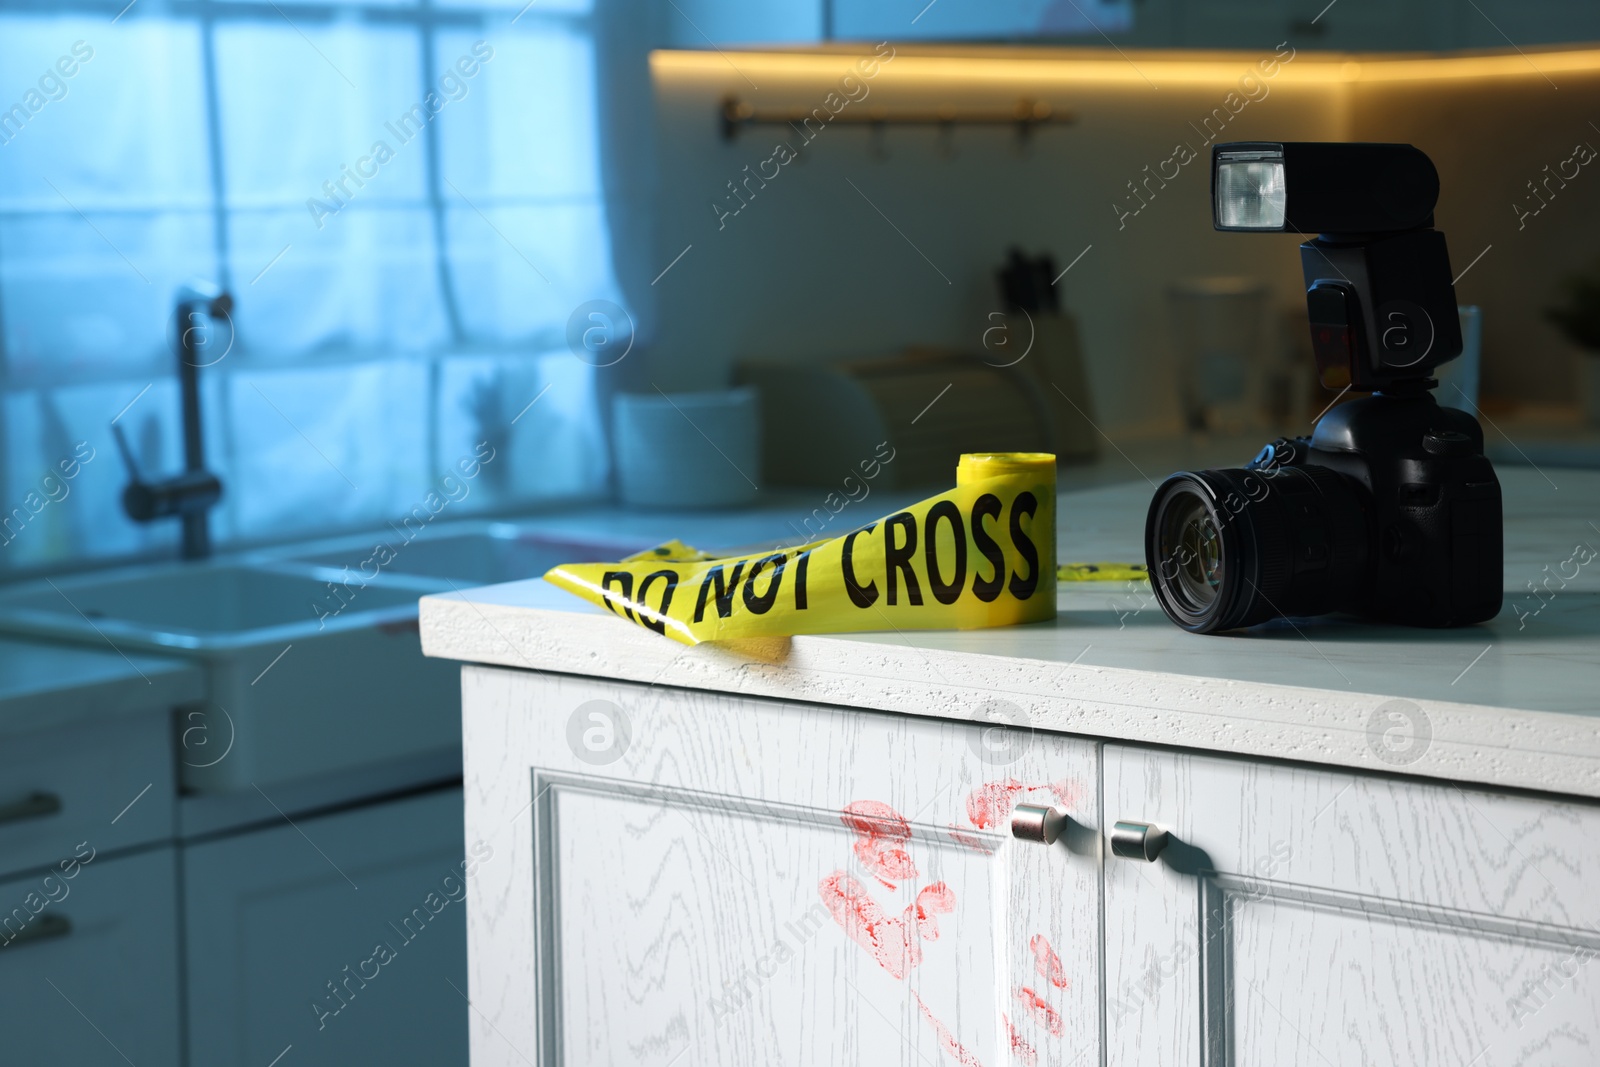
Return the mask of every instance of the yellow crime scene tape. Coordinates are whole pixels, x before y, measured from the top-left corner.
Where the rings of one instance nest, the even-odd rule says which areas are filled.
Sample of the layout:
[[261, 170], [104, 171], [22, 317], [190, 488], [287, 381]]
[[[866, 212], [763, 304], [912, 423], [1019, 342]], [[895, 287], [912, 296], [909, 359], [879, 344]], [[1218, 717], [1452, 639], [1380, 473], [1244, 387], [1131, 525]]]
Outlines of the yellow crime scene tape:
[[[1056, 616], [1055, 506], [1056, 458], [1048, 453], [979, 453], [960, 456], [954, 488], [838, 537], [749, 555], [714, 558], [676, 540], [616, 562], [562, 564], [544, 574], [546, 580], [641, 626], [686, 644], [744, 638], [887, 630], [970, 629], [1049, 620]], [[1120, 580], [1144, 576], [1143, 566], [1101, 563], [1062, 567], [1064, 580]]]
[[1148, 571], [1145, 564], [1099, 562], [1097, 563], [1072, 563], [1059, 565], [1057, 572], [1059, 582], [1117, 581], [1127, 581], [1148, 580]]

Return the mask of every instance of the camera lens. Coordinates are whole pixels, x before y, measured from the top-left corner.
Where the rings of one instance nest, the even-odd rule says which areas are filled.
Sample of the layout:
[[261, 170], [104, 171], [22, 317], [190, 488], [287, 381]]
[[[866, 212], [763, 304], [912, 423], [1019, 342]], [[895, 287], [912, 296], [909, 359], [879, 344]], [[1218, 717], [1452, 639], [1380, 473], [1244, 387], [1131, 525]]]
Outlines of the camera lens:
[[1368, 559], [1369, 532], [1357, 483], [1328, 468], [1297, 465], [1274, 470], [1221, 469], [1173, 474], [1160, 486], [1151, 504], [1146, 526], [1146, 558], [1154, 591], [1164, 611], [1177, 625], [1192, 632], [1211, 633], [1246, 627], [1282, 615], [1316, 615], [1346, 608]]
[[1171, 589], [1189, 612], [1202, 613], [1215, 601], [1223, 578], [1223, 558], [1221, 537], [1209, 508], [1198, 494], [1184, 493], [1177, 496], [1163, 514], [1159, 540], [1161, 557], [1176, 560]]

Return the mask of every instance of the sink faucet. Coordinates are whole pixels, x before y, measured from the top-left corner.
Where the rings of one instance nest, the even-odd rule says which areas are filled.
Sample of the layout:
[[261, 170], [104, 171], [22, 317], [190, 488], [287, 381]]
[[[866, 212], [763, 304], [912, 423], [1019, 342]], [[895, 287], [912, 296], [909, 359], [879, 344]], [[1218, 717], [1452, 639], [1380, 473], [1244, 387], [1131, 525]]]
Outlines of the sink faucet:
[[206, 343], [195, 321], [202, 313], [213, 322], [228, 321], [233, 304], [231, 295], [213, 286], [189, 285], [179, 290], [176, 307], [178, 372], [185, 462], [183, 473], [149, 482], [141, 474], [120, 427], [115, 422], [111, 426], [130, 479], [121, 499], [128, 518], [141, 523], [178, 515], [182, 524], [182, 559], [205, 559], [211, 552], [208, 513], [222, 496], [222, 482], [205, 468], [198, 372], [202, 364], [199, 351]]

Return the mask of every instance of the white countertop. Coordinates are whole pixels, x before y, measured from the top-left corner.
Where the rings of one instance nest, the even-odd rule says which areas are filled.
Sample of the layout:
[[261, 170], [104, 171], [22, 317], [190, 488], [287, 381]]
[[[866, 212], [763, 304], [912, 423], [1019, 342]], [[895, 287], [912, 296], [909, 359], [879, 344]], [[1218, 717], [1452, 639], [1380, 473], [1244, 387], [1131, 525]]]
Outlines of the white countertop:
[[102, 650], [11, 638], [0, 639], [0, 735], [17, 734], [67, 725], [87, 719], [167, 707], [205, 699], [207, 688], [203, 670], [184, 661], [140, 654], [122, 655], [109, 646]]
[[[1487, 625], [1442, 631], [1379, 627], [1337, 618], [1273, 624], [1244, 635], [1201, 637], [1181, 632], [1163, 616], [1144, 585], [1063, 584], [1055, 622], [993, 630], [798, 636], [749, 647], [683, 646], [616, 618], [536, 579], [423, 599], [422, 642], [427, 655], [480, 663], [958, 719], [995, 719], [1013, 722], [1103, 739], [1151, 743], [1600, 797], [1600, 558], [1540, 605], [1525, 586], [1558, 569], [1581, 541], [1600, 550], [1600, 471], [1500, 469], [1505, 496], [1507, 601], [1500, 616]], [[1059, 504], [1058, 554], [1061, 561], [1138, 560], [1151, 485], [1141, 481], [1062, 493]], [[1397, 722], [1378, 709], [1397, 697], [1400, 711], [1432, 734], [1398, 753], [1384, 746], [1383, 731]], [[684, 539], [717, 548], [704, 530], [683, 530]], [[878, 516], [876, 508], [848, 518], [854, 526]], [[749, 523], [723, 542], [750, 540]]]

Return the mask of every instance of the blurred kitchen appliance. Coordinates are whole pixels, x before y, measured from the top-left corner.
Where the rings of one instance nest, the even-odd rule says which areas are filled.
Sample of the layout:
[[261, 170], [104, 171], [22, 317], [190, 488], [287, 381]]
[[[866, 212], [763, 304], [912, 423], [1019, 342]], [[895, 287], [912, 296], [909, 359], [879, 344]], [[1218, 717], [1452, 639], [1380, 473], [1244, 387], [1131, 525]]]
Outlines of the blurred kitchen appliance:
[[879, 444], [891, 444], [895, 459], [883, 465], [879, 486], [918, 487], [941, 483], [962, 453], [996, 451], [1050, 451], [1051, 416], [1033, 381], [1017, 367], [995, 368], [967, 353], [915, 348], [899, 355], [815, 364], [749, 361], [737, 367], [736, 379], [756, 388], [761, 395], [765, 481], [779, 485], [833, 487], [877, 454]]
[[1264, 281], [1240, 277], [1204, 277], [1183, 280], [1168, 287], [1168, 297], [1175, 342], [1180, 409], [1189, 432], [1236, 432], [1257, 426], [1268, 403], [1262, 343], [1270, 293]]
[[881, 444], [892, 446], [894, 459], [883, 463], [878, 484], [914, 488], [943, 483], [962, 453], [998, 451], [1053, 451], [1061, 462], [1093, 460], [1099, 440], [1075, 318], [1060, 308], [1056, 266], [1048, 255], [1030, 259], [1014, 248], [997, 274], [1001, 309], [988, 313], [973, 350], [914, 345], [895, 355], [815, 362], [748, 360], [736, 367], [735, 380], [757, 388], [761, 394], [765, 482], [777, 485], [832, 487], [877, 455]]
[[761, 413], [757, 392], [749, 387], [705, 392], [620, 394], [613, 400], [614, 448], [620, 498], [625, 505], [661, 509], [730, 507], [752, 503], [761, 475]]
[[[1060, 462], [1083, 462], [1095, 459], [1101, 437], [1093, 419], [1093, 403], [1075, 317], [1062, 309], [1059, 281], [1064, 272], [1057, 273], [1055, 259], [1047, 253], [1030, 259], [1014, 246], [997, 275], [1004, 312], [1006, 345], [989, 345], [995, 327], [985, 330], [985, 360], [996, 365], [1016, 365], [1030, 378], [1051, 416], [1051, 447]], [[1029, 347], [1021, 350], [1025, 338]], [[1015, 321], [1020, 312], [1023, 322]]]
[[[1012, 108], [958, 109], [946, 106], [888, 111], [875, 106], [869, 110], [855, 109], [832, 112], [826, 120], [830, 125], [863, 125], [879, 137], [888, 126], [936, 128], [947, 138], [957, 126], [1010, 128], [1021, 144], [1026, 145], [1038, 129], [1076, 124], [1077, 118], [1073, 112], [1058, 109], [1049, 103], [1024, 97], [1017, 100]], [[817, 124], [817, 108], [760, 109], [733, 94], [718, 101], [721, 138], [730, 142], [736, 140], [744, 128], [760, 125], [780, 126], [794, 132]]]
[[1578, 374], [1579, 410], [1583, 421], [1589, 426], [1600, 426], [1600, 357], [1586, 353], [1579, 357]]

